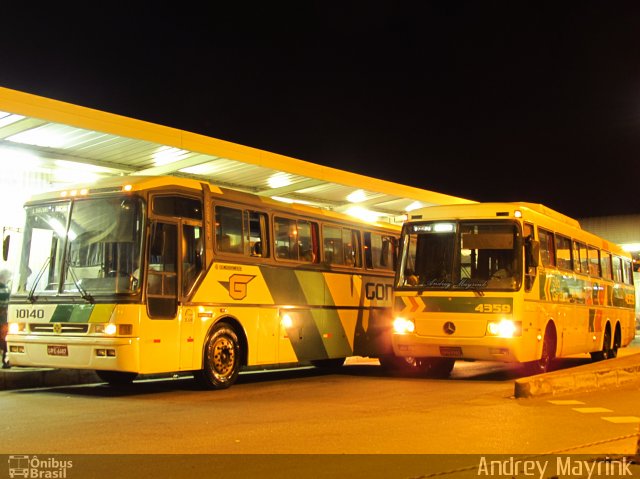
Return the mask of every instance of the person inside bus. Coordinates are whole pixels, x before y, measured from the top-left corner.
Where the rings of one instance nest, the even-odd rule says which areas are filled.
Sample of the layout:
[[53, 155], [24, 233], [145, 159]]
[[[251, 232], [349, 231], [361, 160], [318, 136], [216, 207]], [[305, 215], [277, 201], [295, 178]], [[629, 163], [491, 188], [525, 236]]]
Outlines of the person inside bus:
[[0, 349], [2, 349], [2, 368], [7, 369], [11, 367], [7, 359], [7, 347], [6, 336], [8, 332], [8, 304], [10, 293], [9, 281], [12, 274], [7, 270], [2, 270], [0, 273]]

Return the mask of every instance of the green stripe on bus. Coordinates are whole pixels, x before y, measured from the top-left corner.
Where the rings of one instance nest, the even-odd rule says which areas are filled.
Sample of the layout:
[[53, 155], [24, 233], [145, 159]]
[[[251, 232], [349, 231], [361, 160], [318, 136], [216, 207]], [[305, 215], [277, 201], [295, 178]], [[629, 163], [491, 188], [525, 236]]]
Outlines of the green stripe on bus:
[[[460, 313], [485, 313], [495, 311], [494, 305], [509, 305], [508, 311], [513, 311], [513, 299], [502, 297], [482, 297], [478, 298], [464, 297], [423, 297], [419, 298], [424, 302], [424, 312], [436, 312], [447, 313], [451, 312]], [[496, 312], [502, 311], [499, 307]]]
[[58, 305], [55, 310], [51, 318], [50, 322], [80, 323], [84, 323], [88, 322], [95, 305], [84, 304], [86, 305]]

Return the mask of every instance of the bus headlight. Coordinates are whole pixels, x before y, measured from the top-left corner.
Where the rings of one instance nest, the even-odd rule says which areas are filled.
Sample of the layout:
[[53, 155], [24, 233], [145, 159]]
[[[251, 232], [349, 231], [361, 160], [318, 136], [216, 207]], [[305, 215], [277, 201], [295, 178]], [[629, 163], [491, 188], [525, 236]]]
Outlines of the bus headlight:
[[512, 320], [503, 319], [498, 321], [490, 321], [487, 326], [487, 333], [492, 336], [496, 336], [506, 338], [510, 338], [516, 336], [520, 336], [522, 332], [521, 322], [512, 321]]
[[393, 323], [393, 328], [395, 333], [404, 334], [409, 333], [413, 333], [415, 330], [415, 323], [412, 321], [401, 317], [397, 317]]
[[8, 330], [8, 334], [16, 334], [25, 330], [25, 323], [9, 323]]

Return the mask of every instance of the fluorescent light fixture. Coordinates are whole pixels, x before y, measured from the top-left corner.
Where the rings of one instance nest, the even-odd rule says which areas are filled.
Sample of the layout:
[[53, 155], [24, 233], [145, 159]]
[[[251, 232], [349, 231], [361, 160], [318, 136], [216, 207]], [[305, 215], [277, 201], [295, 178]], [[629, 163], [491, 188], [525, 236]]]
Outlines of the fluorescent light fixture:
[[68, 131], [63, 130], [60, 126], [44, 125], [39, 127], [33, 128], [7, 137], [6, 140], [17, 143], [53, 148], [64, 148], [69, 140], [68, 136]]
[[292, 199], [284, 197], [276, 196], [271, 196], [271, 199], [282, 202], [290, 204], [298, 204], [307, 205], [318, 206], [313, 203], [308, 201], [296, 199]]
[[54, 170], [54, 175], [53, 181], [64, 184], [77, 183], [92, 183], [101, 177], [99, 174], [80, 170], [76, 171], [72, 170]]
[[41, 159], [36, 155], [28, 151], [17, 148], [0, 148], [0, 159], [5, 160], [11, 169], [23, 171], [36, 168], [42, 165]]
[[271, 176], [268, 180], [268, 184], [270, 188], [277, 188], [289, 186], [291, 182], [289, 175], [280, 172]]
[[381, 214], [365, 208], [357, 206], [354, 206], [347, 209], [345, 213], [356, 218], [369, 222], [376, 222], [380, 219]]
[[405, 211], [408, 212], [424, 207], [422, 203], [418, 201], [415, 201], [413, 202], [405, 208]]
[[216, 169], [215, 162], [208, 162], [181, 169], [178, 171], [185, 173], [199, 175], [205, 175], [212, 174]]
[[366, 199], [366, 195], [364, 191], [360, 189], [354, 191], [346, 197], [347, 201], [351, 202], [352, 203], [358, 203], [363, 201]]
[[0, 111], [0, 127], [3, 127], [11, 124], [21, 120], [26, 117], [20, 115], [7, 113], [7, 112]]
[[95, 173], [111, 173], [111, 169], [95, 165], [83, 163], [64, 160], [55, 160], [54, 163], [57, 167], [62, 168], [69, 170], [86, 172]]
[[163, 146], [157, 150], [153, 155], [154, 162], [155, 166], [160, 166], [169, 164], [178, 161], [190, 153], [184, 150], [172, 147]]
[[633, 243], [629, 244], [622, 244], [621, 247], [626, 251], [632, 253], [636, 252], [640, 252], [640, 243]]

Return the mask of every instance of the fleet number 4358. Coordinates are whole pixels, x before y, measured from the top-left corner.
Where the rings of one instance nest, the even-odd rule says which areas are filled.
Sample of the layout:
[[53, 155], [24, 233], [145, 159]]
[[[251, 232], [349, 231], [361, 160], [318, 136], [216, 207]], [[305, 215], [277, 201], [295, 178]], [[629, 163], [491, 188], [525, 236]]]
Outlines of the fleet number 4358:
[[474, 308], [474, 310], [480, 313], [511, 313], [511, 305], [507, 304], [500, 304], [483, 303]]

